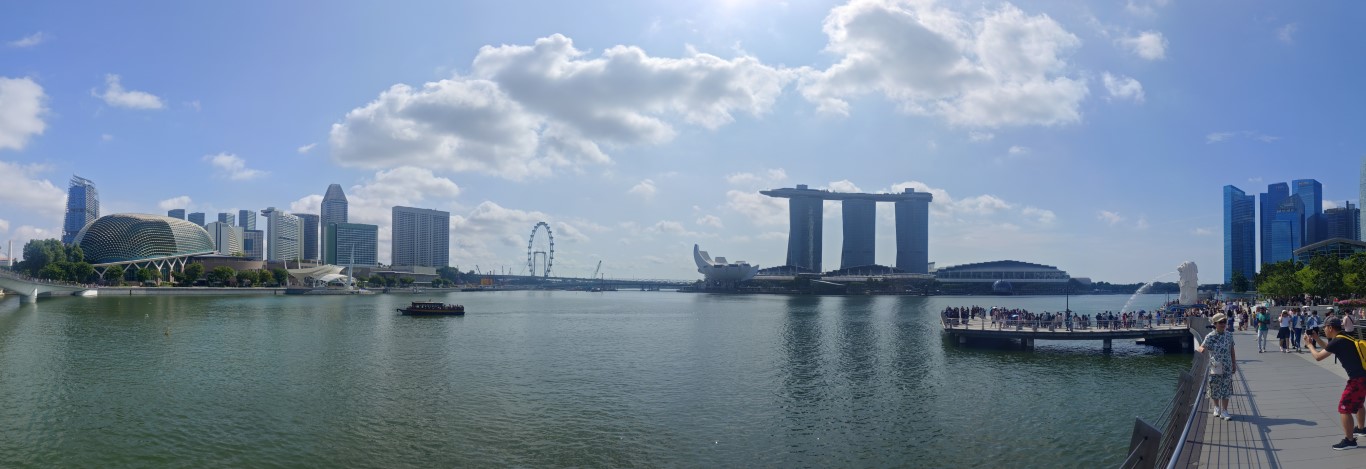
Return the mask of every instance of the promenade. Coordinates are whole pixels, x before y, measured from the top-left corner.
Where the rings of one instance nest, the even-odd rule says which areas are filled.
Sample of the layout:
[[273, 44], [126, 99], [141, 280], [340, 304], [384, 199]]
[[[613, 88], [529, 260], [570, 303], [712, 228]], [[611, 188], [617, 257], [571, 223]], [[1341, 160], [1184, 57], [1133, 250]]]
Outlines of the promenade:
[[1342, 439], [1342, 431], [1336, 407], [1347, 376], [1332, 357], [1316, 363], [1309, 353], [1280, 353], [1272, 330], [1268, 342], [1268, 352], [1257, 353], [1255, 332], [1247, 331], [1235, 332], [1239, 372], [1234, 380], [1234, 388], [1230, 403], [1233, 420], [1227, 421], [1211, 417], [1208, 398], [1202, 400], [1186, 443], [1187, 467], [1306, 468], [1366, 468], [1366, 447], [1351, 450], [1335, 451], [1329, 447]]
[[1002, 324], [991, 324], [989, 319], [977, 318], [966, 320], [947, 319], [941, 317], [941, 324], [945, 333], [955, 342], [963, 346], [973, 340], [1018, 341], [1024, 348], [1033, 348], [1035, 340], [1082, 340], [1101, 341], [1103, 350], [1112, 350], [1112, 340], [1123, 339], [1137, 339], [1151, 345], [1162, 345], [1189, 348], [1189, 331], [1184, 323], [1144, 323], [1130, 327], [1111, 328], [1106, 325], [1069, 329], [1053, 321], [1022, 321], [1010, 320]]

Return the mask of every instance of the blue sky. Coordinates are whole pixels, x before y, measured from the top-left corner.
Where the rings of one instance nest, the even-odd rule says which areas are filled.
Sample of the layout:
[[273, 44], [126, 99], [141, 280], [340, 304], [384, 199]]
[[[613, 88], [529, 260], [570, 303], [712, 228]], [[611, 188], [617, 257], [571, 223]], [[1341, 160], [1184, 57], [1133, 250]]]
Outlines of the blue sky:
[[[452, 263], [524, 272], [527, 236], [537, 220], [556, 230], [555, 274], [587, 276], [600, 259], [611, 277], [697, 278], [690, 257], [693, 242], [715, 255], [772, 267], [785, 263], [786, 203], [758, 196], [757, 190], [802, 184], [844, 191], [931, 190], [930, 259], [941, 266], [1008, 258], [1058, 266], [1073, 275], [1115, 282], [1144, 282], [1192, 259], [1206, 282], [1222, 279], [1221, 187], [1228, 183], [1258, 194], [1270, 183], [1310, 177], [1323, 182], [1326, 201], [1358, 200], [1358, 171], [1366, 150], [1361, 22], [1366, 6], [1353, 3], [1244, 1], [996, 2], [702, 0], [695, 2], [14, 2], [0, 2], [0, 240], [59, 237], [66, 181], [74, 173], [96, 181], [105, 214], [185, 208], [206, 213], [272, 206], [313, 213], [328, 183], [341, 183], [352, 200], [352, 221], [381, 225], [381, 261], [388, 261], [389, 206], [409, 205], [452, 212]], [[839, 265], [840, 211], [832, 204], [826, 209], [825, 266]], [[879, 217], [878, 262], [895, 263], [890, 206]]]

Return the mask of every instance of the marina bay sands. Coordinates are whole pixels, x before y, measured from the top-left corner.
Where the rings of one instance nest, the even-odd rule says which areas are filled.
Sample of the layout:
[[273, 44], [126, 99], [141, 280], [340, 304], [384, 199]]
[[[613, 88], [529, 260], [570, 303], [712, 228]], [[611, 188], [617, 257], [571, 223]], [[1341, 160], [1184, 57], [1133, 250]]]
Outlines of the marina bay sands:
[[931, 194], [907, 188], [901, 193], [885, 193], [881, 194], [832, 192], [825, 190], [809, 189], [807, 185], [798, 185], [794, 188], [782, 188], [759, 192], [770, 197], [789, 199], [790, 229], [788, 240], [787, 266], [799, 271], [822, 272], [823, 201], [838, 200], [842, 205], [843, 233], [840, 269], [875, 265], [876, 202], [893, 202], [896, 222], [896, 253], [895, 268], [906, 273], [928, 273], [928, 206], [933, 198]]

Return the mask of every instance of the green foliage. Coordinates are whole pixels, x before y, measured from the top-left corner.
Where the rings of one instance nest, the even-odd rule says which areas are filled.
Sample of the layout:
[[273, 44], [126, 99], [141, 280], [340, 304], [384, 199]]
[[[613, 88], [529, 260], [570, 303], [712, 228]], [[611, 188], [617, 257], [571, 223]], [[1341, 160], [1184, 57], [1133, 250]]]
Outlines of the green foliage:
[[1247, 291], [1249, 286], [1249, 282], [1245, 275], [1240, 271], [1235, 271], [1232, 275], [1230, 281], [1232, 292], [1242, 293]]
[[211, 285], [226, 285], [235, 284], [236, 276], [237, 272], [232, 268], [225, 266], [220, 266], [205, 274], [206, 281]]
[[126, 277], [126, 272], [123, 266], [110, 266], [105, 272], [103, 279], [107, 284], [114, 285], [122, 285]]
[[369, 277], [366, 283], [373, 287], [380, 287], [384, 286], [385, 282], [384, 277], [377, 275]]
[[79, 254], [79, 261], [83, 261], [84, 257], [78, 247], [70, 247], [63, 245], [58, 239], [48, 239], [44, 240], [31, 240], [26, 243], [23, 249], [24, 260], [17, 264], [16, 268], [26, 274], [35, 277], [43, 278], [40, 272], [49, 265], [58, 262], [67, 262], [70, 254], [75, 255]]
[[83, 261], [71, 263], [67, 266], [67, 280], [82, 283], [90, 283], [96, 281], [98, 277], [93, 266]]
[[64, 268], [65, 261], [61, 262], [48, 264], [42, 268], [37, 273], [36, 277], [41, 279], [52, 280], [65, 280], [67, 273], [65, 266]]
[[287, 270], [282, 268], [277, 268], [270, 271], [272, 276], [274, 280], [277, 285], [284, 286], [288, 284], [289, 274]]
[[1344, 291], [1340, 263], [1334, 256], [1314, 256], [1309, 264], [1296, 272], [1296, 277], [1300, 282], [1304, 292], [1316, 296], [1327, 296]]
[[151, 268], [144, 268], [137, 271], [136, 276], [137, 280], [142, 283], [158, 281], [163, 277], [159, 270]]
[[205, 268], [203, 264], [197, 262], [186, 265], [182, 274], [182, 284], [187, 285], [193, 285], [198, 280], [204, 276], [205, 272]]
[[257, 271], [251, 270], [244, 270], [236, 273], [236, 278], [238, 286], [243, 286], [243, 287], [255, 285], [259, 280]]
[[403, 277], [399, 279], [400, 285], [404, 287], [408, 287], [412, 285], [415, 281], [415, 279], [410, 277]]
[[1356, 253], [1349, 257], [1340, 261], [1340, 267], [1342, 275], [1345, 292], [1361, 296], [1366, 295], [1366, 253]]
[[1296, 274], [1303, 266], [1295, 261], [1288, 260], [1272, 264], [1264, 264], [1262, 270], [1256, 277], [1257, 291], [1261, 294], [1276, 297], [1285, 297], [1298, 296], [1304, 293], [1304, 287]]
[[461, 277], [461, 273], [457, 268], [448, 266], [438, 268], [437, 271], [439, 278], [454, 283], [459, 283]]

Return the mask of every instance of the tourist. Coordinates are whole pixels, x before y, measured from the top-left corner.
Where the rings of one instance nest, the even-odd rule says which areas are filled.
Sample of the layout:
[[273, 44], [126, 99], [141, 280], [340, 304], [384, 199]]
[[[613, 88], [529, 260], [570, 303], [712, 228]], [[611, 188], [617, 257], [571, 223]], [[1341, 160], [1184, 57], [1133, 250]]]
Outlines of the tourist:
[[1321, 326], [1322, 322], [1317, 311], [1314, 311], [1311, 316], [1309, 316], [1306, 322], [1306, 331], [1309, 335], [1314, 336], [1321, 335], [1322, 333]]
[[1215, 326], [1215, 330], [1207, 334], [1202, 342], [1196, 345], [1196, 352], [1201, 353], [1209, 352], [1209, 390], [1210, 396], [1217, 409], [1211, 415], [1226, 420], [1233, 419], [1228, 411], [1229, 400], [1232, 390], [1232, 375], [1237, 373], [1236, 356], [1233, 335], [1228, 329], [1228, 317], [1222, 313], [1218, 313], [1212, 318], [1212, 322]]
[[1290, 336], [1296, 353], [1301, 352], [1301, 343], [1300, 339], [1304, 332], [1305, 322], [1308, 307], [1300, 309], [1300, 310], [1291, 315], [1291, 325], [1292, 331]]
[[1290, 318], [1289, 310], [1282, 310], [1279, 320], [1278, 339], [1280, 350], [1283, 354], [1289, 352]]
[[1266, 351], [1267, 334], [1269, 327], [1269, 318], [1264, 307], [1260, 307], [1254, 320], [1257, 322], [1254, 325], [1257, 332], [1258, 353], [1262, 353]]
[[1343, 336], [1343, 320], [1331, 316], [1324, 325], [1325, 336], [1329, 339], [1320, 351], [1317, 347], [1321, 344], [1319, 336], [1309, 336], [1305, 338], [1312, 355], [1316, 360], [1321, 361], [1333, 355], [1348, 374], [1348, 380], [1340, 398], [1338, 410], [1345, 435], [1341, 442], [1332, 446], [1333, 450], [1344, 450], [1358, 447], [1356, 437], [1366, 435], [1366, 409], [1363, 405], [1366, 400], [1366, 373], [1357, 351], [1356, 344], [1353, 340]]

